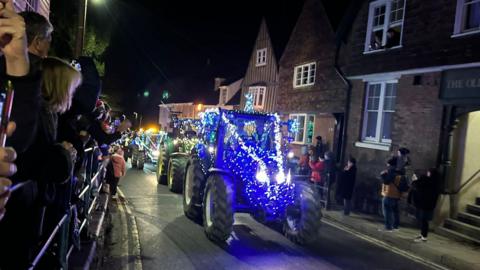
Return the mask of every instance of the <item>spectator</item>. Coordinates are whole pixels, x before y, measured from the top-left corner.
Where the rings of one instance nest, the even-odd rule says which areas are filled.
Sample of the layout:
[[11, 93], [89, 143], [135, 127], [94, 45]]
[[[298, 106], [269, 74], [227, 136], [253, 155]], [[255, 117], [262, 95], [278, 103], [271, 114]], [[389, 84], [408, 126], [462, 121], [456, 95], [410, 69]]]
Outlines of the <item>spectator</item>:
[[436, 206], [440, 191], [439, 186], [439, 176], [438, 172], [435, 167], [428, 170], [426, 175], [422, 175], [418, 180], [415, 174], [412, 179], [413, 181], [411, 191], [411, 196], [413, 203], [416, 208], [416, 215], [420, 225], [421, 233], [415, 240], [415, 242], [426, 242], [428, 234], [429, 228], [429, 221], [431, 221], [433, 217], [433, 212]]
[[[16, 153], [12, 148], [8, 148], [0, 147], [0, 156], [3, 157], [0, 161], [0, 176], [7, 177], [13, 175], [17, 170], [16, 166], [13, 162], [15, 161], [16, 157]], [[10, 180], [6, 178], [0, 178], [0, 222], [4, 216], [6, 211], [5, 207], [8, 200], [10, 196], [10, 192], [9, 190], [12, 184]], [[11, 134], [15, 128], [15, 124], [10, 124], [8, 128], [8, 133]]]
[[[54, 58], [45, 58], [42, 63], [42, 90], [41, 109], [38, 115], [38, 127], [35, 133], [33, 142], [29, 147], [17, 160], [18, 172], [11, 178], [16, 182], [33, 180], [33, 184], [25, 187], [12, 198], [11, 204], [15, 206], [12, 215], [7, 215], [4, 220], [6, 226], [0, 229], [0, 238], [6, 241], [16, 243], [0, 249], [1, 254], [10, 259], [5, 259], [0, 262], [0, 269], [25, 269], [32, 258], [32, 246], [43, 232], [38, 228], [42, 228], [41, 223], [45, 214], [44, 208], [53, 202], [55, 194], [55, 183], [59, 184], [65, 182], [70, 178], [73, 165], [72, 161], [75, 155], [75, 151], [72, 145], [67, 142], [58, 143], [56, 139], [58, 114], [66, 111], [70, 107], [72, 96], [81, 79], [80, 73], [64, 61]], [[53, 220], [45, 226], [44, 231], [51, 232]], [[4, 232], [10, 232], [14, 230], [19, 230], [23, 232], [21, 236], [17, 234], [12, 235]]]
[[310, 147], [307, 151], [307, 152], [303, 154], [300, 158], [299, 163], [299, 175], [306, 175], [308, 176], [311, 172], [310, 165], [309, 165], [311, 160], [314, 161], [314, 152], [312, 147]]
[[339, 188], [339, 193], [338, 193], [343, 200], [344, 208], [344, 215], [349, 215], [351, 208], [351, 201], [355, 184], [356, 174], [356, 158], [350, 157], [342, 173], [339, 183], [338, 190]]
[[321, 136], [317, 136], [316, 139], [317, 140], [315, 148], [315, 154], [318, 156], [324, 156], [324, 146], [323, 141]]
[[323, 158], [314, 156], [310, 159], [309, 166], [311, 169], [311, 178], [310, 178], [322, 200], [324, 200], [324, 192], [325, 182], [323, 178], [322, 177], [323, 172], [325, 168], [325, 164]]
[[111, 166], [110, 169], [114, 168], [113, 169], [113, 174], [111, 173], [108, 175], [111, 176], [107, 179], [107, 183], [108, 183], [110, 187], [110, 191], [113, 198], [116, 198], [117, 188], [117, 186], [121, 178], [121, 177], [125, 176], [126, 172], [126, 163], [123, 154], [124, 154], [122, 149], [120, 146], [116, 145], [113, 150], [113, 154], [110, 159]]
[[387, 30], [387, 39], [386, 43], [385, 48], [389, 48], [387, 49], [400, 45], [400, 34], [395, 29], [391, 28]]
[[408, 156], [410, 152], [407, 148], [403, 147], [402, 147], [397, 151], [396, 164], [396, 172], [401, 175], [405, 175], [406, 173], [406, 169], [410, 164], [411, 162], [409, 156]]
[[41, 62], [41, 59], [47, 57], [50, 49], [50, 45], [52, 40], [52, 33], [54, 29], [50, 22], [45, 17], [38, 13], [31, 11], [27, 11], [19, 13], [24, 19], [26, 26], [26, 30], [28, 41], [28, 50], [31, 56], [32, 64], [37, 67], [37, 63]]
[[382, 206], [385, 224], [384, 231], [390, 232], [398, 230], [400, 221], [399, 220], [399, 201], [402, 195], [399, 189], [402, 180], [402, 176], [395, 173], [395, 169], [397, 165], [397, 159], [393, 158], [388, 161], [389, 168], [381, 173], [381, 176], [383, 180], [382, 189], [381, 193], [383, 197], [382, 202]]

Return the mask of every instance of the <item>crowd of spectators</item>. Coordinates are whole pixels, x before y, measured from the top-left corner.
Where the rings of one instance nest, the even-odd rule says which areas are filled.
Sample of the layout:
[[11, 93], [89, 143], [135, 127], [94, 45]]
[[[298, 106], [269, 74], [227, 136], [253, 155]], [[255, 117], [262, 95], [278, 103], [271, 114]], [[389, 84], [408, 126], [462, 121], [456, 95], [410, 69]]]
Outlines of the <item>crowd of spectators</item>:
[[40, 247], [51, 234], [61, 218], [67, 214], [69, 220], [62, 226], [36, 269], [67, 269], [66, 252], [71, 245], [79, 247], [78, 222], [87, 214], [79, 200], [79, 193], [86, 185], [87, 162], [94, 170], [102, 165], [97, 162], [92, 163], [87, 156], [95, 156], [94, 160], [103, 161], [102, 153], [108, 155], [106, 151], [101, 151], [120, 138], [124, 132], [130, 128], [130, 122], [126, 119], [117, 125], [110, 125], [110, 110], [107, 104], [99, 99], [101, 87], [101, 80], [93, 61], [87, 57], [81, 57], [73, 64], [65, 60], [48, 56], [53, 29], [49, 21], [41, 15], [33, 12], [15, 13], [12, 0], [0, 3], [0, 47], [2, 54], [0, 61], [0, 85], [3, 90], [7, 82], [11, 82], [14, 89], [14, 96], [6, 144], [0, 148], [0, 269], [28, 269], [38, 252]]

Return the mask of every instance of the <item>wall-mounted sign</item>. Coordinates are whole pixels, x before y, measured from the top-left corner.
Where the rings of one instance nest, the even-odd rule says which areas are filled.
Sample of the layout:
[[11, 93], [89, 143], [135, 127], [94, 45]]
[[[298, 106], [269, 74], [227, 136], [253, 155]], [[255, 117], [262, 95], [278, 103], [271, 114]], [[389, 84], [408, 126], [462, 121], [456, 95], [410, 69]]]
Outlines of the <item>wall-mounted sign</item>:
[[440, 94], [440, 98], [446, 101], [451, 100], [471, 100], [480, 99], [480, 68], [472, 68], [470, 69], [462, 69], [448, 70], [443, 72], [442, 77], [442, 81]]

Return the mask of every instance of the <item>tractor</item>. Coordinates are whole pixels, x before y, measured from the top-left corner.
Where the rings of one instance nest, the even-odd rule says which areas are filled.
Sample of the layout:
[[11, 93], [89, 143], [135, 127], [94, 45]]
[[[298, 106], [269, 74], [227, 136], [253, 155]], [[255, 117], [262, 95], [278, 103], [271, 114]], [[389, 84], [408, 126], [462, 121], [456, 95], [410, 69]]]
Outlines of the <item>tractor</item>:
[[305, 244], [315, 239], [320, 225], [321, 207], [317, 193], [309, 183], [294, 180], [286, 164], [286, 143], [294, 130], [289, 130], [290, 124], [281, 121], [279, 115], [217, 109], [204, 112], [197, 135], [199, 139], [186, 163], [183, 185], [183, 205], [185, 215], [192, 220], [203, 223], [206, 236], [214, 242], [225, 242], [233, 231], [234, 213], [249, 213], [253, 218], [262, 223], [276, 226], [280, 225], [286, 237], [297, 244]]
[[155, 164], [157, 162], [159, 154], [159, 144], [165, 139], [166, 135], [164, 132], [155, 132], [151, 130], [144, 131], [138, 132], [131, 141], [130, 147], [131, 149], [131, 161], [132, 167], [142, 170], [145, 163], [151, 163]]
[[195, 127], [198, 122], [197, 120], [189, 119], [174, 119], [173, 131], [161, 141], [158, 152], [157, 171], [157, 179], [159, 184], [167, 184], [170, 191], [177, 193], [181, 193], [183, 189], [182, 187], [186, 164], [190, 153], [192, 149], [197, 142], [196, 136]]

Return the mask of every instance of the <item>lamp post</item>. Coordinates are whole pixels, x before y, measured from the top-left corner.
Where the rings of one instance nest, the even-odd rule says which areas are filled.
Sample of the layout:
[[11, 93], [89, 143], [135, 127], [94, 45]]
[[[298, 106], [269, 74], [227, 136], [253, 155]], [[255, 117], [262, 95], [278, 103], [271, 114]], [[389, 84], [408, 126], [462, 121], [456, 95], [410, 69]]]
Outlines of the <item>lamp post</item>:
[[[78, 0], [79, 7], [78, 10], [78, 23], [76, 36], [75, 57], [77, 58], [81, 56], [83, 52], [84, 44], [86, 29], [86, 19], [88, 7], [88, 0]], [[103, 0], [92, 0], [94, 4], [99, 4], [103, 2]]]

